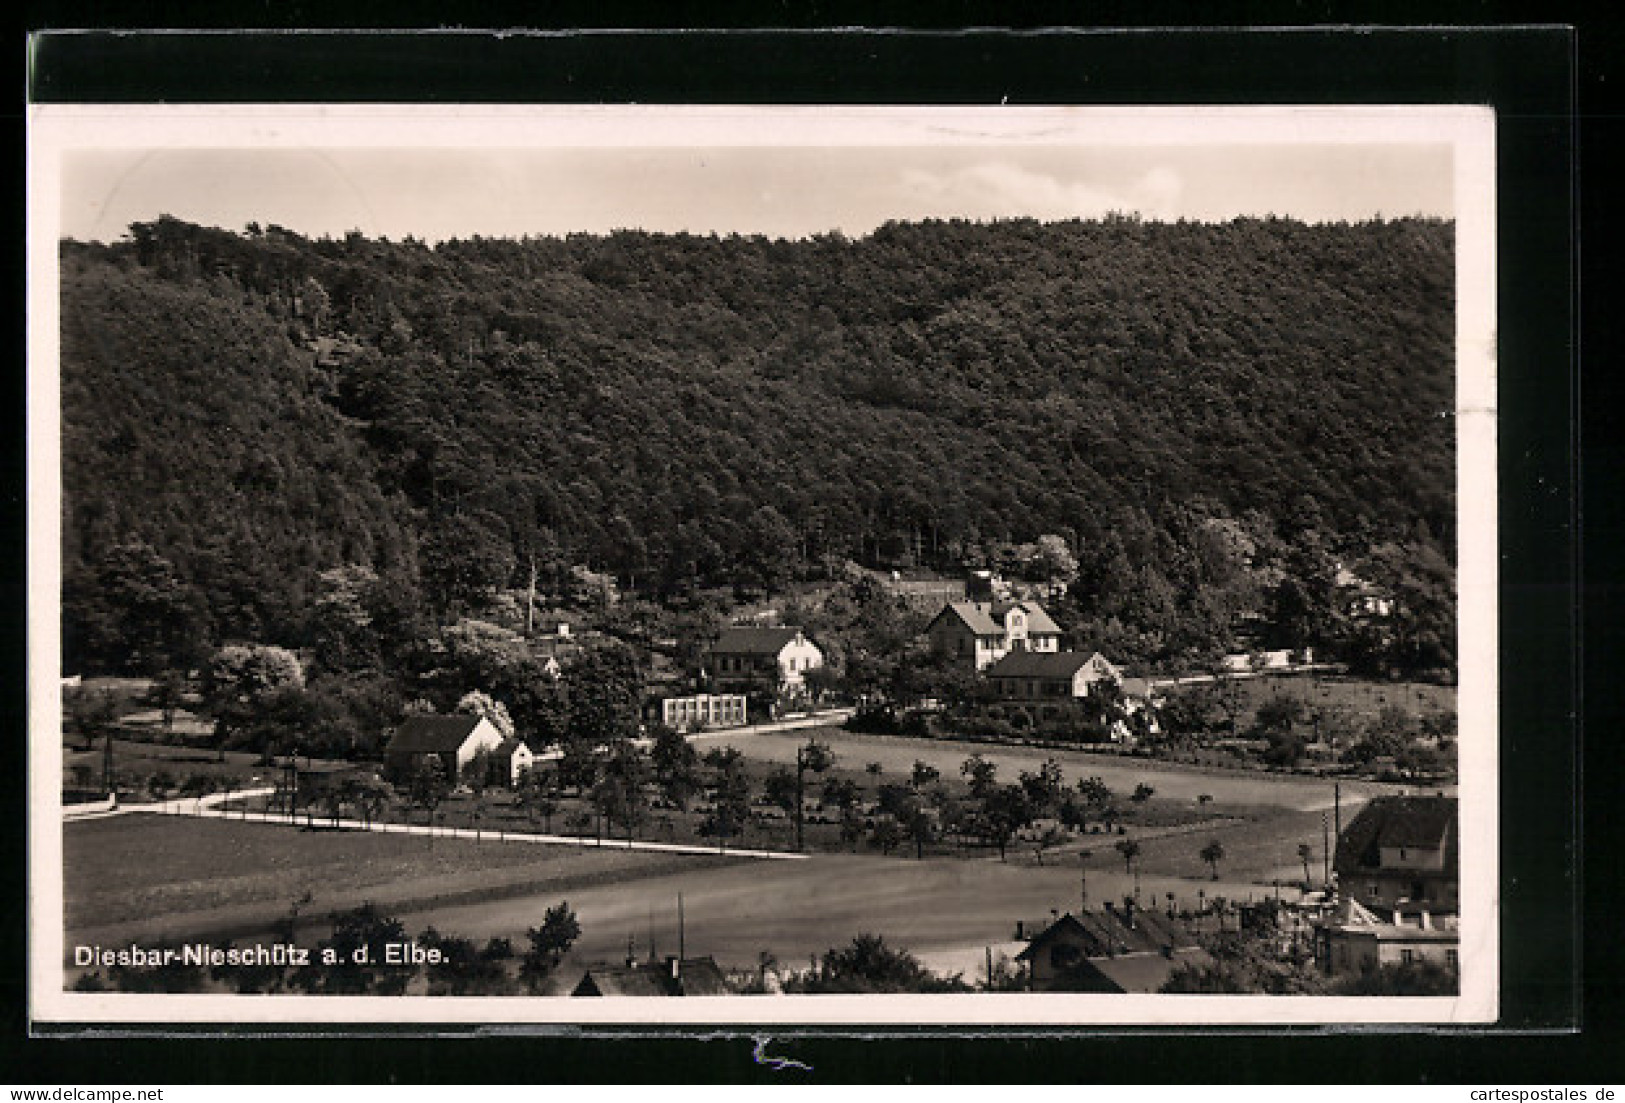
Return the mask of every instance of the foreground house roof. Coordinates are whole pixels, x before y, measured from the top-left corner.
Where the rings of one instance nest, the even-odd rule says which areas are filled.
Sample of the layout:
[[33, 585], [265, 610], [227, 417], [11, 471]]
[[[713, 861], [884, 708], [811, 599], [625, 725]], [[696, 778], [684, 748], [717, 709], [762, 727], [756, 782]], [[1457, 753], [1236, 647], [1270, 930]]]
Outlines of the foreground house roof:
[[669, 958], [664, 962], [633, 962], [622, 965], [601, 965], [590, 968], [572, 992], [572, 996], [614, 996], [657, 997], [729, 995], [730, 991], [722, 971], [712, 957], [676, 959]]
[[1377, 797], [1372, 799], [1343, 831], [1337, 843], [1334, 868], [1343, 874], [1375, 871], [1382, 868], [1382, 850], [1395, 848], [1444, 849], [1443, 869], [1453, 876], [1459, 871], [1459, 832], [1456, 827], [1458, 802], [1455, 797], [1441, 796], [1416, 797]]
[[483, 717], [459, 714], [413, 716], [401, 724], [388, 747], [388, 752], [408, 754], [455, 753], [463, 744], [482, 721]]

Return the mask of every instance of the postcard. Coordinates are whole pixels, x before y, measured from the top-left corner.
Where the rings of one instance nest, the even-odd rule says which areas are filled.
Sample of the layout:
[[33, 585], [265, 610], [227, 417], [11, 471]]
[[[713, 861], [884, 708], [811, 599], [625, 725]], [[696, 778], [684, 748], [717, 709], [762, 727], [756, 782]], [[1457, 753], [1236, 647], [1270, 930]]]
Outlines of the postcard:
[[1490, 1023], [1498, 1014], [1495, 116], [1464, 106], [1030, 107], [35, 104], [29, 111], [30, 996], [34, 1024], [764, 1024], [867, 1028]]

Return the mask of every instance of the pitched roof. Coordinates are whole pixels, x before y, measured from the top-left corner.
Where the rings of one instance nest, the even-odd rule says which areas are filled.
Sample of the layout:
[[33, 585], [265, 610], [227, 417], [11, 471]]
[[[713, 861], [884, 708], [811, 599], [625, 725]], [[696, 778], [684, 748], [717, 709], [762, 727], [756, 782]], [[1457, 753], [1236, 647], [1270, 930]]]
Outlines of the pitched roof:
[[946, 616], [956, 617], [976, 634], [986, 636], [1003, 636], [1005, 632], [1005, 617], [1012, 608], [1020, 608], [1029, 618], [1029, 633], [1060, 635], [1061, 629], [1040, 605], [1032, 602], [952, 602], [947, 605], [936, 619]]
[[1064, 914], [1047, 928], [1033, 937], [1027, 948], [1017, 955], [1018, 960], [1031, 960], [1051, 943], [1066, 938], [1081, 946], [1086, 957], [1103, 958], [1130, 953], [1145, 953], [1187, 949], [1196, 945], [1196, 938], [1184, 924], [1148, 907], [1135, 907], [1131, 921], [1127, 909], [1114, 906], [1100, 911], [1084, 910], [1078, 915]]
[[482, 720], [480, 716], [458, 714], [454, 715], [423, 715], [410, 717], [397, 730], [388, 747], [390, 753], [427, 754], [432, 753], [455, 753]]
[[733, 626], [722, 630], [711, 649], [712, 653], [763, 655], [776, 656], [802, 632], [799, 627], [767, 627]]
[[635, 966], [602, 966], [589, 969], [573, 991], [572, 996], [613, 996], [662, 997], [670, 995], [659, 971]]
[[1070, 679], [1098, 657], [1111, 670], [1110, 664], [1096, 653], [1086, 655], [1080, 652], [1056, 652], [1012, 651], [987, 668], [986, 673], [988, 677], [1030, 677], [1037, 678]]
[[1086, 965], [1105, 978], [1112, 988], [1123, 993], [1155, 993], [1166, 983], [1176, 968], [1184, 964], [1204, 965], [1213, 961], [1207, 952], [1199, 949], [1182, 949], [1166, 955], [1160, 952], [1137, 952], [1112, 958], [1089, 958]]
[[1402, 847], [1437, 848], [1444, 845], [1444, 871], [1453, 874], [1459, 869], [1457, 798], [1444, 796], [1410, 797], [1406, 796], [1374, 797], [1343, 831], [1337, 843], [1334, 867], [1339, 873], [1354, 873], [1381, 869], [1381, 849]]
[[621, 996], [654, 997], [730, 995], [724, 974], [713, 958], [684, 958], [679, 964], [668, 958], [664, 963], [648, 962], [635, 962], [625, 965], [604, 965], [590, 968], [572, 992], [573, 996]]
[[510, 759], [522, 746], [528, 753], [530, 749], [523, 739], [516, 737], [510, 736], [490, 752], [492, 757], [498, 759]]
[[1020, 608], [1028, 615], [1028, 627], [1029, 633], [1052, 634], [1060, 634], [1061, 629], [1041, 606], [1033, 602], [1008, 602], [995, 605], [992, 611], [995, 618], [1002, 623], [1011, 608]]

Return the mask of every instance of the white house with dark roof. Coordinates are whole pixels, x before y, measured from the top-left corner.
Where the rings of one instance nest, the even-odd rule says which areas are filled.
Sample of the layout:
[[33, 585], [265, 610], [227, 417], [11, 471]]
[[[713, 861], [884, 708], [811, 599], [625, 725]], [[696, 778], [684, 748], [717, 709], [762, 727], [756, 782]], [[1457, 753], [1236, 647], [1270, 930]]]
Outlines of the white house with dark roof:
[[771, 627], [733, 626], [723, 630], [708, 652], [708, 668], [717, 687], [749, 687], [766, 681], [775, 686], [793, 692], [803, 689], [806, 673], [823, 665], [823, 652], [797, 627]]
[[926, 633], [934, 652], [973, 663], [976, 671], [984, 670], [1011, 653], [1055, 654], [1060, 650], [1061, 630], [1040, 605], [1029, 601], [1011, 602], [956, 602], [948, 604], [928, 626]]
[[504, 743], [504, 735], [487, 719], [480, 716], [458, 714], [454, 715], [422, 715], [410, 717], [400, 725], [385, 751], [385, 774], [394, 780], [409, 779], [425, 761], [434, 759], [453, 781], [461, 777], [463, 768], [480, 752], [495, 753]]
[[988, 667], [985, 675], [999, 697], [1014, 701], [1054, 702], [1075, 700], [1089, 695], [1093, 686], [1102, 682], [1120, 684], [1123, 678], [1117, 668], [1098, 653], [1013, 651]]

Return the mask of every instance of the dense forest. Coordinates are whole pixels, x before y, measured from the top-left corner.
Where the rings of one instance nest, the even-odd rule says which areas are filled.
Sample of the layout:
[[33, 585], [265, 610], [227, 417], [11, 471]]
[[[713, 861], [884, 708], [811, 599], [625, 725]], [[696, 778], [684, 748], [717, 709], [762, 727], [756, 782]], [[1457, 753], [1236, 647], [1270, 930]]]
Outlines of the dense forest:
[[802, 580], [836, 577], [838, 564], [962, 572], [1050, 536], [1072, 588], [1056, 613], [1075, 644], [1141, 663], [1167, 662], [1235, 646], [1237, 624], [1258, 625], [1260, 645], [1345, 644], [1333, 577], [1346, 564], [1399, 600], [1381, 666], [1448, 672], [1454, 655], [1453, 224], [1419, 219], [1312, 225], [1281, 219], [1165, 224], [1118, 216], [1101, 221], [889, 224], [859, 240], [832, 234], [804, 240], [626, 233], [515, 240], [309, 239], [275, 226], [228, 233], [167, 218], [137, 225], [117, 244], [63, 243], [61, 365], [65, 669], [163, 669], [237, 640], [309, 647], [335, 571], [364, 568], [404, 635], [466, 616], [538, 571], [545, 589], [577, 565], [615, 576], [622, 588], [671, 606], [704, 586], [745, 585], [770, 593]]

